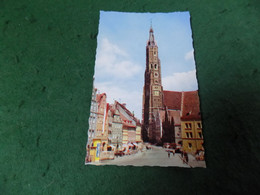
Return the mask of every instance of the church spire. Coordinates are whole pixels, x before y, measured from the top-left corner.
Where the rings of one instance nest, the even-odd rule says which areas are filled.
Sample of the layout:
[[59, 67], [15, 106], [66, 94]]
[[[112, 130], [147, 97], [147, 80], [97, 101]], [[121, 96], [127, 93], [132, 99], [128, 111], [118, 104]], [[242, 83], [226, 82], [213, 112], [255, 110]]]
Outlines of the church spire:
[[155, 46], [156, 44], [155, 43], [153, 31], [152, 24], [151, 25], [149, 33], [149, 38], [148, 45]]

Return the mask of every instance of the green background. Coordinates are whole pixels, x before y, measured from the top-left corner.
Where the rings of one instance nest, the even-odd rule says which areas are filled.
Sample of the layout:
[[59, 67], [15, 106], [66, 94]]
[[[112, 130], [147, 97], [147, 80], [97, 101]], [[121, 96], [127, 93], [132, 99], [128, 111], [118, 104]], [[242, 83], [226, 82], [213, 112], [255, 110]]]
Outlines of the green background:
[[[260, 144], [259, 122], [260, 110], [260, 69], [260, 36], [260, 4], [258, 0], [151, 0], [110, 0], [81, 1], [61, 0], [0, 0], [0, 7], [0, 131], [0, 194], [170, 194], [254, 194], [259, 190]], [[95, 166], [85, 166], [84, 161], [92, 83], [97, 42], [99, 10], [108, 10], [128, 12], [159, 12], [190, 11], [201, 105], [206, 153], [207, 168], [186, 169], [182, 168]]]

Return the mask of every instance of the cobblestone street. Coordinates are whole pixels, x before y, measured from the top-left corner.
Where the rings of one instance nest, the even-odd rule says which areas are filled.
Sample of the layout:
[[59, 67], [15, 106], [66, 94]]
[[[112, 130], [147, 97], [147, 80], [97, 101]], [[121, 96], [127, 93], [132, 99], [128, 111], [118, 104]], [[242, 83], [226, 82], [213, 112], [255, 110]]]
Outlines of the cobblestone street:
[[177, 153], [174, 155], [171, 153], [169, 158], [167, 153], [164, 148], [160, 147], [152, 146], [152, 149], [141, 152], [141, 151], [135, 154], [123, 156], [121, 157], [117, 157], [116, 156], [114, 160], [105, 160], [101, 162], [95, 163], [91, 163], [89, 164], [96, 165], [118, 165], [123, 166], [127, 165], [138, 166], [161, 166], [166, 167], [170, 166], [185, 167], [189, 168], [190, 167], [206, 167], [205, 162], [206, 161], [201, 161], [199, 162], [195, 160], [195, 158], [190, 155], [189, 156], [190, 161], [189, 162], [190, 164], [183, 163], [183, 161], [180, 154]]

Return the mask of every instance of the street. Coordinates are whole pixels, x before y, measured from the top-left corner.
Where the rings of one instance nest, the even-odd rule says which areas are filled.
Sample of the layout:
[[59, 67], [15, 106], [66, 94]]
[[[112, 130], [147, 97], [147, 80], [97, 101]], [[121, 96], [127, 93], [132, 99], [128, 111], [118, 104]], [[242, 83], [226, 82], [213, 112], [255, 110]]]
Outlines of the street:
[[116, 156], [114, 160], [106, 160], [99, 162], [94, 163], [90, 163], [88, 164], [97, 165], [119, 165], [123, 166], [127, 165], [138, 166], [159, 166], [166, 167], [170, 166], [185, 167], [189, 168], [190, 167], [206, 167], [205, 162], [206, 161], [201, 161], [199, 162], [194, 159], [193, 156], [189, 155], [189, 165], [183, 162], [181, 158], [181, 154], [177, 153], [173, 155], [171, 152], [170, 157], [169, 159], [168, 154], [163, 147], [152, 146], [152, 149], [141, 152], [141, 151], [135, 154], [123, 156], [121, 157], [117, 157]]

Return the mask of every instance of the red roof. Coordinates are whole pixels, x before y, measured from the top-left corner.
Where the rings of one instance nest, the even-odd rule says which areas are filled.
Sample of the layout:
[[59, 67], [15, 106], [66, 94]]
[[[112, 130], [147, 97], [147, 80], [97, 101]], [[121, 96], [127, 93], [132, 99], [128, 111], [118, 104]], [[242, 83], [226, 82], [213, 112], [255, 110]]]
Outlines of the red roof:
[[200, 109], [200, 104], [199, 100], [198, 91], [189, 91], [187, 92], [183, 92], [183, 103], [181, 120], [201, 120]]
[[172, 91], [163, 91], [164, 97], [164, 103], [165, 105], [168, 109], [181, 110], [181, 106], [182, 92]]
[[101, 102], [101, 100], [105, 95], [106, 97], [106, 93], [101, 93], [103, 94], [97, 94], [96, 99], [96, 100], [98, 103], [99, 106]]
[[139, 118], [138, 120], [128, 109], [127, 109], [125, 105], [120, 103], [116, 101], [114, 102], [116, 103], [124, 109], [125, 111], [135, 122], [140, 124]]
[[122, 120], [123, 124], [123, 126], [128, 127], [135, 127], [133, 128], [137, 127], [131, 122], [133, 121], [129, 121], [124, 115], [120, 113], [120, 116]]
[[109, 109], [111, 113], [111, 117], [112, 116], [115, 114], [115, 110], [113, 106], [113, 104], [109, 104]]

